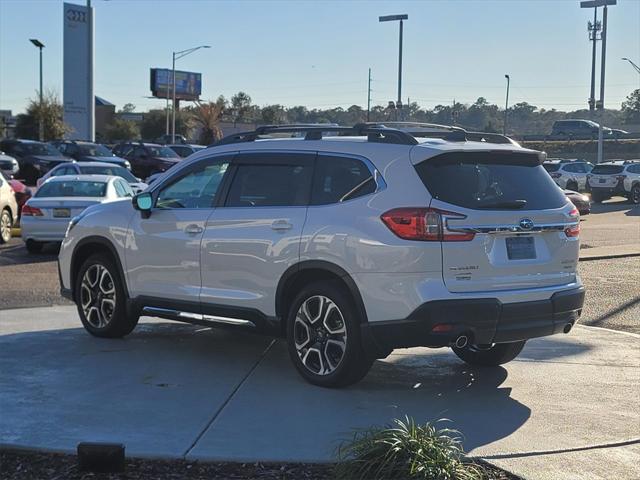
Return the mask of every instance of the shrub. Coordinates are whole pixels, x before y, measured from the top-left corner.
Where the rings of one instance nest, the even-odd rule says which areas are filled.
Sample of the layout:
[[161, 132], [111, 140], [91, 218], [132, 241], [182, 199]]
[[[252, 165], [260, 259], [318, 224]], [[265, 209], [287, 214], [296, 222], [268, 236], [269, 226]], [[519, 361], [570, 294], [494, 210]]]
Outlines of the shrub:
[[395, 419], [392, 424], [382, 428], [376, 428], [356, 433], [351, 441], [342, 444], [338, 451], [339, 461], [336, 466], [335, 474], [338, 479], [373, 479], [474, 480], [483, 478], [482, 470], [473, 464], [465, 463], [459, 432], [449, 429], [439, 429], [431, 423], [417, 426], [413, 419], [406, 416], [404, 420]]

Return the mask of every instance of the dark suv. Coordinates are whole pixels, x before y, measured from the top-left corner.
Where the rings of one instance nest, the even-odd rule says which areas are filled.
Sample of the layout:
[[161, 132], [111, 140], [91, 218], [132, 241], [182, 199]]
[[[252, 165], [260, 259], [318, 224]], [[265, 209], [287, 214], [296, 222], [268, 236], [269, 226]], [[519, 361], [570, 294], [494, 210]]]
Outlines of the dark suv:
[[61, 153], [78, 161], [82, 161], [86, 162], [91, 161], [111, 163], [131, 170], [131, 166], [130, 162], [113, 154], [110, 150], [103, 145], [89, 142], [66, 140], [65, 141], [51, 142]]
[[19, 166], [19, 170], [16, 177], [20, 179], [24, 179], [27, 184], [31, 185], [35, 185], [37, 180], [51, 169], [62, 163], [72, 161], [72, 159], [63, 155], [61, 152], [51, 145], [33, 140], [13, 139], [7, 139], [0, 142], [0, 149], [18, 160]]
[[131, 163], [131, 169], [133, 174], [138, 177], [144, 179], [155, 173], [164, 172], [173, 166], [181, 160], [180, 156], [168, 147], [156, 144], [148, 143], [126, 142], [115, 146], [112, 153], [126, 159]]
[[[552, 127], [551, 136], [560, 137], [564, 137], [576, 139], [594, 139], [598, 137], [599, 125], [596, 123], [589, 120], [575, 119], [568, 119], [555, 121]], [[607, 137], [612, 135], [612, 129], [603, 126], [603, 136]]]

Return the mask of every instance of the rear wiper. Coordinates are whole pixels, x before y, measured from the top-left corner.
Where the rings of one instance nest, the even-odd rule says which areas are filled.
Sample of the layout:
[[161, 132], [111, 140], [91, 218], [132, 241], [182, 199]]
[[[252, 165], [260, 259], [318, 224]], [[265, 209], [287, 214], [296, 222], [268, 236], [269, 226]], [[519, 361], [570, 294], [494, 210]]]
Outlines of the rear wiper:
[[525, 200], [515, 200], [511, 201], [501, 201], [486, 203], [477, 204], [477, 208], [484, 209], [490, 209], [494, 208], [499, 209], [511, 209], [515, 210], [524, 208], [528, 202]]

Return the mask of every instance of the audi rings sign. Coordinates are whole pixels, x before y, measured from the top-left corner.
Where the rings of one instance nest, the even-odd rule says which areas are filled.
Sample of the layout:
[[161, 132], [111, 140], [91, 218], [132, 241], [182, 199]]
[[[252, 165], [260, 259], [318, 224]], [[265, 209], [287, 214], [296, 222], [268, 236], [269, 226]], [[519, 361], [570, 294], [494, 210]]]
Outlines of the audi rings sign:
[[93, 86], [93, 10], [81, 5], [64, 3], [63, 10], [64, 35], [63, 86], [64, 122], [72, 129], [68, 134], [69, 138], [84, 140], [94, 140], [94, 114], [95, 108]]

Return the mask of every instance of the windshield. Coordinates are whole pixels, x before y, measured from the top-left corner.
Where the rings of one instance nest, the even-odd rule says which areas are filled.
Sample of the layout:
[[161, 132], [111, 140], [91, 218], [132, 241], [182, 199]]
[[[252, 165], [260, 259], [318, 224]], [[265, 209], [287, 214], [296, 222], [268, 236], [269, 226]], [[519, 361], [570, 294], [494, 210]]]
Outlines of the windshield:
[[502, 153], [498, 155], [490, 152], [467, 152], [442, 154], [422, 162], [415, 167], [421, 179], [433, 197], [448, 203], [472, 209], [492, 209], [496, 210], [509, 209], [538, 210], [560, 208], [566, 204], [566, 197], [536, 160], [537, 155], [518, 153]]
[[599, 174], [603, 175], [616, 174], [621, 173], [624, 169], [624, 167], [620, 165], [604, 165], [596, 165], [591, 171], [592, 174]]
[[555, 172], [559, 170], [560, 168], [560, 164], [558, 163], [556, 164], [543, 164], [544, 169], [548, 172]]
[[30, 155], [53, 156], [63, 156], [56, 148], [51, 145], [43, 143], [23, 143], [19, 145], [23, 151]]
[[52, 181], [44, 183], [37, 192], [35, 197], [39, 198], [54, 197], [105, 197], [107, 184], [104, 182], [83, 181], [71, 180], [69, 181]]
[[137, 183], [138, 179], [134, 176], [126, 169], [122, 167], [116, 166], [84, 166], [79, 168], [82, 174], [104, 175], [117, 176], [121, 177], [129, 183]]
[[180, 159], [179, 155], [171, 149], [167, 147], [159, 146], [147, 146], [148, 150], [152, 156], [166, 158], [173, 158]]
[[105, 147], [101, 145], [97, 144], [79, 144], [78, 147], [80, 154], [84, 156], [109, 157], [113, 156], [112, 152]]

